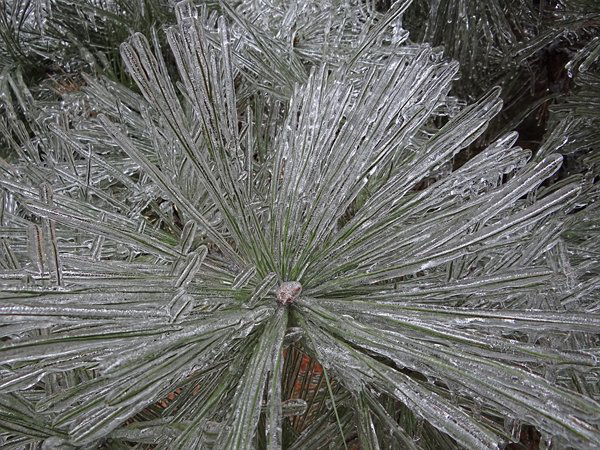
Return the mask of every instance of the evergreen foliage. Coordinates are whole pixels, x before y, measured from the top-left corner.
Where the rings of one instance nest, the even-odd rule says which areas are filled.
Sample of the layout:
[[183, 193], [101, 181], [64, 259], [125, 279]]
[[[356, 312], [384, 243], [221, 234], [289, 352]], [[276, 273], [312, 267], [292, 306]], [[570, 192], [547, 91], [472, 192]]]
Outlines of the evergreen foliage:
[[[599, 333], [600, 246], [597, 184], [600, 113], [600, 11], [594, 1], [399, 0], [388, 5], [363, 0], [206, 2], [153, 0], [0, 0], [0, 133], [0, 446], [9, 449], [139, 448], [292, 449], [494, 449], [518, 442], [525, 426], [539, 431], [543, 448], [600, 448]], [[535, 82], [532, 76], [556, 47], [567, 53], [561, 87], [540, 95], [522, 96]], [[522, 147], [516, 129], [537, 115], [548, 122], [543, 141], [530, 150]]]

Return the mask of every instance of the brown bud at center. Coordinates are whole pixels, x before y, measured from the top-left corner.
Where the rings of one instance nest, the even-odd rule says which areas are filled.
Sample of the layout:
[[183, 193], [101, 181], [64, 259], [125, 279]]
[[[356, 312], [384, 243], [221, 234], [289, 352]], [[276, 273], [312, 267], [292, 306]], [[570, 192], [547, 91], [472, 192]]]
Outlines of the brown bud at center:
[[292, 303], [299, 297], [302, 290], [302, 287], [300, 283], [296, 281], [288, 281], [281, 284], [277, 290], [277, 301], [283, 305], [288, 305]]

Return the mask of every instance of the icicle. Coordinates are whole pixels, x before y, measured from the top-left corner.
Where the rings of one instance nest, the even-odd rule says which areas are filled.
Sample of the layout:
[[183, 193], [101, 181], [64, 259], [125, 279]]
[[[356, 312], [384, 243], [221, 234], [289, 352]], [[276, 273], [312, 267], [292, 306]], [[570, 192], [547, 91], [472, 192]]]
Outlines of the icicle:
[[202, 263], [208, 252], [207, 246], [201, 246], [198, 250], [190, 253], [186, 256], [185, 261], [182, 265], [181, 271], [174, 283], [174, 288], [187, 287], [196, 275], [199, 270]]
[[186, 316], [191, 310], [193, 306], [193, 297], [186, 292], [184, 288], [178, 288], [175, 294], [172, 299], [167, 306], [167, 311], [171, 322], [177, 322], [181, 318]]
[[284, 344], [285, 346], [293, 344], [301, 340], [304, 336], [304, 330], [300, 327], [291, 327], [287, 329], [286, 334], [284, 340]]
[[254, 308], [258, 303], [261, 300], [271, 292], [275, 286], [277, 282], [277, 274], [273, 273], [269, 273], [255, 288], [253, 292], [248, 300], [244, 306], [248, 308]]
[[302, 399], [291, 399], [283, 402], [282, 405], [282, 413], [284, 417], [290, 417], [298, 415], [303, 415], [306, 411], [308, 405], [306, 401]]
[[506, 417], [504, 420], [504, 430], [506, 434], [510, 436], [512, 442], [519, 442], [521, 433], [521, 428], [522, 424], [520, 420], [510, 417]]
[[[51, 283], [57, 286], [63, 286], [62, 267], [59, 254], [55, 223], [53, 220], [46, 218], [42, 218], [45, 254], [47, 257], [47, 265], [50, 277]], [[40, 200], [51, 208], [53, 205], [53, 192], [52, 187], [48, 184], [43, 184], [40, 188]]]
[[233, 281], [232, 285], [232, 289], [239, 289], [245, 287], [250, 280], [255, 276], [256, 272], [256, 267], [253, 265], [249, 265], [240, 272]]
[[[207, 246], [201, 246], [196, 251], [188, 253], [185, 259], [178, 264], [176, 268], [178, 272], [174, 281], [173, 285], [176, 291], [170, 302], [166, 306], [166, 311], [170, 318], [170, 322], [176, 322], [187, 315], [193, 309], [193, 297], [187, 293], [186, 289], [198, 272], [208, 252]], [[187, 235], [189, 237], [193, 232]]]
[[185, 254], [189, 253], [193, 245], [197, 230], [197, 226], [196, 222], [189, 220], [185, 225], [182, 232], [180, 240], [181, 251]]

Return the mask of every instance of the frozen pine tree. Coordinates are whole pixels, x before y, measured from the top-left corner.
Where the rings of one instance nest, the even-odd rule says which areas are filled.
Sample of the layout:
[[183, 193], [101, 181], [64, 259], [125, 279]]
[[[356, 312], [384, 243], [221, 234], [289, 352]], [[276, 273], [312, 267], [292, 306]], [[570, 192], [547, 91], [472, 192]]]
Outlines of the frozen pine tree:
[[[595, 166], [596, 135], [581, 124], [598, 116], [578, 117], [577, 102], [598, 85], [590, 70], [600, 49], [594, 40], [572, 59], [582, 87], [553, 109], [554, 130], [537, 153], [517, 146], [517, 133], [503, 133], [461, 166], [453, 163], [457, 154], [475, 144], [502, 110], [501, 91], [490, 86], [468, 105], [450, 92], [460, 67], [438, 48], [411, 39], [402, 22], [412, 2], [400, 0], [383, 13], [369, 2], [180, 2], [147, 1], [154, 12], [135, 16], [125, 8], [129, 2], [84, 2], [73, 18], [101, 30], [97, 45], [82, 44], [83, 61], [64, 42], [66, 20], [50, 5], [66, 7], [63, 1], [32, 1], [37, 17], [16, 0], [1, 5], [23, 21], [2, 21], [3, 41], [31, 51], [40, 41], [64, 50], [52, 64], [68, 60], [89, 70], [70, 88], [46, 92], [27, 83], [19, 54], [4, 46], [2, 139], [0, 225], [0, 443], [3, 448], [345, 449], [494, 449], [519, 440], [523, 425], [538, 430], [547, 449], [600, 447], [598, 388], [599, 354], [597, 192], [594, 175], [571, 174], [556, 181], [565, 157], [582, 154]], [[107, 59], [111, 19], [123, 29], [147, 28], [120, 45], [121, 63]], [[14, 26], [40, 31], [33, 43], [25, 42]], [[163, 30], [149, 26], [147, 17], [175, 21]], [[119, 76], [121, 64], [131, 78]]]

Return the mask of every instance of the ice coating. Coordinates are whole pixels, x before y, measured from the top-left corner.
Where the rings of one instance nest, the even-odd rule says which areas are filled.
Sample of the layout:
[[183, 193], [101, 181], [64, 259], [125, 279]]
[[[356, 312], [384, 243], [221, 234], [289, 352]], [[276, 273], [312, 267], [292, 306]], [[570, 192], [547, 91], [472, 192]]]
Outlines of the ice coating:
[[[449, 94], [460, 67], [438, 48], [409, 42], [402, 14], [412, 1], [398, 0], [388, 15], [374, 14], [363, 0], [283, 2], [244, 0], [234, 7], [222, 1], [223, 18], [186, 0], [173, 9], [178, 21], [165, 31], [168, 44], [159, 49], [157, 36], [136, 34], [121, 47], [131, 84], [84, 75], [85, 84], [56, 101], [25, 91], [11, 68], [0, 75], [11, 89], [1, 89], [0, 143], [13, 140], [18, 155], [0, 162], [0, 415], [9, 425], [49, 448], [95, 448], [107, 440], [163, 448], [255, 448], [341, 448], [343, 435], [357, 435], [365, 448], [384, 448], [378, 439], [392, 433], [400, 448], [448, 448], [449, 438], [464, 448], [497, 448], [502, 438], [519, 439], [521, 424], [534, 425], [551, 447], [599, 448], [597, 395], [599, 307], [598, 244], [600, 192], [571, 175], [553, 184], [565, 156], [590, 146], [598, 126], [559, 124], [533, 157], [507, 123], [500, 134], [486, 128], [502, 109], [507, 90], [484, 89], [470, 105]], [[598, 39], [580, 51], [572, 70], [581, 93], [552, 114], [559, 118], [582, 110], [599, 86], [592, 63], [600, 50]], [[466, 21], [436, 21], [436, 27], [488, 30], [486, 15], [469, 14]], [[477, 13], [505, 0], [449, 0]], [[456, 161], [475, 142], [479, 152], [459, 166]], [[60, 4], [66, 0], [7, 0], [11, 3]], [[16, 110], [9, 104], [12, 90], [22, 101]], [[519, 59], [536, 50], [525, 40]], [[397, 418], [415, 416], [413, 431]], [[462, 34], [448, 33], [457, 44], [466, 42]], [[144, 414], [147, 407], [160, 413], [160, 419]], [[597, 109], [590, 108], [589, 119], [597, 123]], [[312, 433], [321, 418], [326, 430]], [[332, 378], [323, 382], [323, 367]]]

